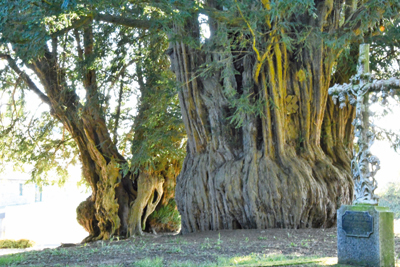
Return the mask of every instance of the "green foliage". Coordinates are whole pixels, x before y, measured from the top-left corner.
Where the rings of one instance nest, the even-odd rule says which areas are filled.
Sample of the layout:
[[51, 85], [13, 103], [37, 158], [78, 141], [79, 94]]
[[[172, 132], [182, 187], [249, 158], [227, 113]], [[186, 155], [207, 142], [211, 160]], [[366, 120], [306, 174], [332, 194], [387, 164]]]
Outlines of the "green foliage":
[[[350, 6], [342, 1], [341, 18], [340, 25], [332, 25], [321, 17], [319, 5], [324, 3], [310, 0], [282, 1], [264, 1], [269, 3], [269, 8], [263, 8], [263, 1], [241, 0], [243, 1], [223, 0], [215, 1], [215, 5], [210, 8], [195, 1], [174, 1], [181, 15], [180, 19], [176, 14], [172, 19], [175, 24], [179, 24], [188, 31], [196, 31], [196, 25], [192, 25], [187, 18], [188, 13], [195, 17], [199, 13], [208, 15], [210, 24], [215, 23], [218, 28], [208, 40], [200, 40], [194, 33], [191, 39], [185, 34], [178, 34], [171, 39], [181, 41], [197, 50], [201, 49], [205, 56], [205, 62], [196, 74], [201, 78], [216, 77], [223, 87], [224, 96], [229, 104], [229, 122], [238, 128], [242, 125], [245, 115], [264, 116], [266, 108], [273, 108], [275, 105], [258, 92], [253, 92], [255, 85], [251, 84], [243, 88], [234, 88], [234, 80], [243, 78], [242, 68], [234, 64], [245, 57], [254, 64], [262, 55], [270, 51], [273, 44], [284, 44], [288, 51], [293, 62], [303, 63], [304, 51], [311, 51], [320, 46], [324, 46], [328, 54], [323, 56], [327, 58], [340, 56], [350, 60], [340, 60], [337, 69], [348, 68], [350, 72], [355, 70], [355, 65], [351, 64], [354, 55], [350, 53], [354, 43], [356, 48], [360, 42], [369, 41], [369, 36], [375, 34], [379, 25], [384, 21], [397, 25], [393, 20], [397, 17], [400, 6], [399, 2], [395, 0], [382, 2], [378, 0], [359, 2], [357, 10], [350, 10]], [[386, 52], [385, 44], [391, 43], [397, 36], [393, 27], [390, 30], [390, 37], [386, 37], [377, 44], [374, 40], [381, 40], [374, 37], [371, 41], [385, 51], [380, 56], [391, 54], [391, 63], [399, 50], [393, 48], [390, 53]], [[267, 25], [266, 20], [270, 20], [272, 29]], [[325, 4], [330, 5], [332, 1], [325, 1]], [[262, 68], [266, 67], [263, 61]]]
[[[32, 101], [32, 93], [25, 91], [27, 87], [23, 80], [16, 75], [7, 65], [0, 67], [0, 158], [3, 168], [8, 161], [13, 163], [14, 169], [22, 169], [25, 165], [33, 166], [32, 177], [39, 185], [43, 181], [47, 180], [45, 175], [41, 175], [52, 168], [56, 169], [61, 178], [60, 183], [65, 179], [66, 175], [65, 170], [68, 164], [74, 164], [77, 156], [75, 146], [70, 137], [62, 128], [49, 114], [39, 101]], [[28, 111], [26, 107], [30, 105], [32, 106]], [[31, 108], [34, 104], [35, 108]]]
[[[398, 153], [400, 153], [400, 133], [397, 133], [391, 130], [382, 129], [377, 127], [375, 133], [377, 141], [378, 140], [387, 140], [390, 144], [391, 148]], [[379, 119], [379, 115], [374, 117], [378, 117]], [[383, 116], [386, 115], [385, 113]]]
[[[371, 45], [371, 57], [370, 55], [371, 68], [376, 79], [387, 79], [393, 77], [400, 78], [400, 72], [400, 18], [392, 20], [384, 19], [380, 22], [379, 30], [382, 33], [375, 36], [369, 36], [367, 40]], [[398, 152], [400, 147], [400, 135], [397, 133], [383, 129], [378, 129], [377, 135], [377, 139], [382, 140], [388, 140], [396, 152]], [[374, 115], [375, 119], [377, 120], [391, 112], [390, 105], [395, 105], [399, 103], [400, 91], [395, 89], [395, 98], [389, 100], [389, 105], [382, 105], [381, 112]]]
[[[165, 35], [159, 32], [150, 32], [91, 19], [98, 12], [113, 13], [137, 19], [151, 19], [158, 28], [166, 18], [158, 7], [152, 7], [145, 3], [131, 3], [117, 0], [105, 1], [91, 1], [90, 5], [81, 2], [60, 0], [50, 1], [11, 1], [0, 0], [0, 56], [7, 55], [16, 62], [18, 67], [27, 74], [42, 93], [61, 105], [66, 115], [79, 124], [84, 111], [100, 104], [102, 115], [106, 121], [110, 136], [121, 154], [130, 162], [120, 166], [125, 175], [129, 170], [149, 169], [159, 171], [173, 165], [176, 169], [185, 155], [184, 130], [179, 109], [176, 85], [172, 81], [174, 76], [169, 70], [169, 62], [164, 52], [168, 45]], [[79, 150], [67, 126], [62, 124], [52, 108], [40, 104], [40, 100], [36, 99], [31, 87], [8, 65], [0, 64], [0, 161], [13, 163], [14, 168], [21, 169], [27, 166], [31, 168], [32, 180], [40, 185], [57, 182], [61, 185], [68, 176], [67, 169], [70, 164], [75, 164], [79, 156]], [[49, 91], [41, 74], [35, 71], [32, 62], [36, 62], [39, 58], [47, 57], [50, 52], [57, 61], [59, 86], [63, 88], [65, 93], [72, 92], [77, 96], [80, 108], [77, 114], [72, 113], [62, 97]], [[91, 57], [82, 56], [86, 48], [83, 36], [83, 28], [89, 25], [93, 25], [93, 53]], [[97, 89], [93, 96], [85, 90], [84, 73], [89, 69], [96, 71]], [[47, 175], [50, 170], [56, 170], [56, 178]], [[31, 106], [40, 106], [34, 111]], [[1, 63], [7, 63], [1, 56]]]
[[267, 108], [273, 108], [274, 104], [271, 102], [266, 103], [266, 101], [261, 98], [256, 98], [251, 95], [241, 95], [240, 97], [232, 99], [231, 106], [234, 110], [234, 114], [228, 118], [232, 124], [234, 124], [237, 129], [242, 126], [245, 115], [255, 115], [260, 117], [264, 116], [264, 107], [267, 106]]
[[382, 206], [389, 207], [391, 211], [395, 212], [394, 213], [394, 218], [396, 219], [400, 219], [400, 183], [389, 183], [386, 188], [383, 192], [379, 194], [379, 205]]
[[19, 249], [28, 248], [32, 247], [34, 244], [34, 242], [26, 239], [14, 240], [7, 239], [3, 239], [1, 240], [0, 241], [0, 249], [3, 248], [15, 248]]
[[167, 205], [163, 206], [162, 206], [157, 210], [156, 210], [149, 216], [148, 221], [152, 227], [153, 227], [157, 230], [166, 231], [164, 230], [173, 231], [178, 231], [180, 228], [181, 224], [181, 220], [180, 215], [177, 209], [176, 204], [174, 199], [171, 199]]
[[367, 40], [371, 45], [371, 54], [370, 58], [371, 64], [371, 69], [374, 70], [374, 73], [377, 79], [387, 79], [393, 76], [398, 77], [400, 74], [400, 67], [399, 63], [400, 51], [400, 17], [395, 20], [382, 20], [379, 27], [382, 27], [383, 31], [379, 34], [375, 36], [368, 36]]
[[[62, 186], [68, 175], [66, 170], [70, 164], [75, 164], [78, 156], [76, 146], [70, 135], [46, 112], [41, 112], [39, 115], [33, 114], [29, 111], [26, 111], [15, 119], [11, 115], [13, 111], [7, 112], [0, 114], [1, 119], [0, 126], [1, 133], [0, 136], [0, 159], [5, 167], [8, 162], [13, 164], [14, 169], [23, 170], [25, 166], [30, 166], [32, 179], [35, 182], [40, 185], [51, 183], [57, 183]], [[48, 171], [55, 170], [58, 178], [48, 177]], [[25, 109], [21, 105], [20, 110]]]
[[139, 85], [140, 95], [138, 106], [138, 113], [135, 119], [134, 137], [132, 143], [131, 150], [132, 152], [131, 167], [134, 172], [140, 169], [145, 169], [152, 172], [166, 172], [174, 169], [181, 164], [185, 155], [185, 135], [184, 126], [181, 117], [176, 85], [173, 81], [173, 74], [169, 69], [170, 62], [164, 52], [168, 47], [168, 43], [166, 39], [163, 35], [157, 34], [142, 39], [142, 46], [155, 48], [151, 50], [140, 49], [140, 58], [136, 65], [137, 75], [137, 81]]

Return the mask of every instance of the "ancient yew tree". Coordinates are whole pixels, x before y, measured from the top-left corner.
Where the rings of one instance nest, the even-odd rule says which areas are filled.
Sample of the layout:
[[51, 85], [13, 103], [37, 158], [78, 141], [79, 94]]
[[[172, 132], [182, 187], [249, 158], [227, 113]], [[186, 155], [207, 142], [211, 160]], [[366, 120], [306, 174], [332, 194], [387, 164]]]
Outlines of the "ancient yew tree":
[[[79, 154], [84, 181], [90, 186], [92, 195], [77, 208], [77, 220], [90, 234], [84, 241], [108, 239], [115, 234], [124, 237], [141, 232], [147, 219], [160, 202], [164, 207], [173, 205], [173, 190], [184, 150], [183, 129], [180, 120], [178, 101], [167, 56], [163, 52], [169, 47], [163, 34], [153, 35], [140, 29], [149, 25], [137, 23], [138, 28], [128, 28], [103, 22], [100, 14], [94, 18], [96, 11], [107, 8], [100, 3], [90, 4], [65, 1], [0, 1], [0, 57], [2, 61], [1, 78], [2, 94], [10, 96], [2, 109], [1, 132], [2, 161], [17, 160], [34, 165], [33, 178], [36, 182], [44, 181], [44, 172], [54, 165], [60, 173], [66, 170], [61, 160], [73, 160], [75, 155]], [[28, 115], [30, 111], [25, 107], [35, 105], [31, 94], [29, 100], [25, 95], [28, 90], [34, 93], [49, 107], [38, 114]], [[139, 89], [138, 114], [133, 113], [132, 97], [136, 99], [134, 86]], [[128, 8], [126, 14], [132, 16], [137, 12]], [[136, 40], [131, 36], [139, 36]]]
[[[183, 20], [174, 24], [169, 53], [173, 70], [182, 86], [179, 94], [183, 118], [188, 136], [187, 156], [177, 180], [176, 199], [182, 219], [182, 232], [189, 232], [224, 229], [281, 227], [287, 228], [328, 227], [336, 223], [336, 209], [343, 203], [351, 203], [353, 186], [350, 174], [350, 159], [352, 147], [352, 125], [353, 111], [350, 107], [340, 110], [332, 105], [327, 93], [333, 74], [337, 74], [337, 83], [343, 72], [336, 68], [341, 52], [353, 42], [362, 42], [364, 37], [378, 31], [376, 27], [383, 19], [392, 16], [400, 6], [399, 1], [339, 1], [335, 0], [297, 1], [223, 1], [209, 0], [196, 10], [195, 6], [185, 10], [192, 15]], [[210, 38], [202, 42], [196, 12], [202, 12], [208, 15]], [[182, 7], [176, 3], [178, 11]]]
[[[356, 44], [377, 33], [380, 24], [389, 23], [400, 7], [397, 0], [279, 0], [134, 1], [71, 1], [67, 0], [37, 1], [24, 1], [24, 9], [17, 6], [21, 1], [1, 1], [0, 28], [2, 44], [1, 57], [8, 62], [7, 73], [16, 76], [4, 85], [12, 97], [18, 84], [36, 93], [50, 106], [51, 114], [69, 133], [79, 150], [85, 178], [92, 188], [94, 195], [80, 206], [78, 218], [91, 234], [91, 239], [106, 238], [115, 233], [123, 234], [141, 231], [141, 222], [161, 199], [162, 181], [179, 173], [180, 127], [173, 123], [177, 117], [173, 93], [158, 98], [157, 93], [172, 87], [169, 81], [178, 80], [181, 115], [187, 134], [187, 154], [177, 180], [175, 197], [182, 220], [182, 233], [222, 229], [284, 227], [289, 228], [334, 226], [338, 206], [351, 201], [353, 184], [350, 175], [350, 158], [352, 147], [352, 120], [354, 111], [349, 106], [341, 110], [333, 105], [327, 94], [331, 82], [346, 82], [354, 70], [347, 67], [345, 54], [357, 58]], [[127, 160], [117, 142], [115, 126], [121, 124], [119, 103], [111, 114], [107, 92], [118, 84], [122, 89], [131, 75], [138, 84], [141, 92], [139, 110], [135, 123], [126, 135], [129, 140], [134, 132], [131, 162]], [[154, 138], [154, 143], [140, 143], [144, 139], [162, 131], [168, 138]], [[209, 37], [202, 36], [201, 23], [206, 17], [210, 33]], [[10, 118], [19, 111], [11, 99]], [[40, 82], [42, 89], [29, 76], [34, 73]], [[167, 116], [153, 116], [154, 107]], [[170, 64], [175, 78], [166, 70]], [[168, 35], [169, 48], [163, 46]], [[151, 152], [140, 155], [144, 148]], [[4, 128], [4, 134], [14, 127]], [[111, 60], [114, 64], [103, 64]], [[173, 142], [166, 146], [166, 140]]]

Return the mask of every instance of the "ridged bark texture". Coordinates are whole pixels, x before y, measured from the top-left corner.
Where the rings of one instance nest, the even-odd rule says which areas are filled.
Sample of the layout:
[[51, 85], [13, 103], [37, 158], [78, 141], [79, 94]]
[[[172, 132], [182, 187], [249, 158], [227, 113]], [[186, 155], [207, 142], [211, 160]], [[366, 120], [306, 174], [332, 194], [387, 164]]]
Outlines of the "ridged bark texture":
[[[82, 241], [88, 242], [102, 239], [106, 240], [115, 235], [125, 237], [129, 235], [142, 233], [141, 226], [160, 201], [163, 193], [162, 179], [145, 171], [141, 171], [137, 182], [138, 176], [128, 171], [124, 176], [122, 166], [127, 165], [127, 161], [119, 152], [115, 143], [110, 136], [110, 132], [107, 126], [99, 96], [95, 70], [83, 64], [82, 71], [83, 83], [86, 93], [86, 102], [82, 105], [76, 92], [66, 87], [67, 79], [65, 71], [61, 69], [57, 61], [57, 53], [48, 51], [48, 47], [44, 47], [44, 57], [35, 59], [27, 65], [38, 77], [44, 89], [46, 100], [50, 107], [52, 116], [59, 120], [74, 139], [79, 150], [83, 176], [92, 189], [92, 195], [77, 207], [77, 221], [89, 232], [89, 236]], [[94, 42], [92, 25], [84, 27], [81, 35], [77, 30], [75, 34], [79, 57], [82, 62], [93, 58], [93, 48]], [[57, 47], [57, 38], [52, 40], [53, 47]], [[153, 200], [155, 190], [158, 196]], [[143, 181], [142, 177], [146, 177], [148, 181]], [[80, 41], [80, 36], [83, 36], [83, 42]]]
[[[350, 174], [351, 128], [352, 110], [337, 111], [331, 104], [327, 108], [328, 92], [332, 68], [339, 52], [326, 47], [321, 39], [315, 38], [310, 47], [303, 47], [302, 51], [289, 52], [277, 34], [265, 36], [266, 61], [260, 62], [249, 46], [248, 51], [226, 53], [226, 48], [219, 53], [208, 54], [192, 48], [180, 41], [172, 42], [170, 51], [171, 67], [182, 87], [179, 95], [183, 117], [188, 137], [187, 155], [180, 174], [177, 179], [176, 200], [182, 220], [182, 233], [223, 229], [332, 227], [336, 221], [336, 211], [342, 203], [351, 203], [353, 184]], [[327, 31], [334, 29], [338, 24], [340, 3], [333, 0], [330, 7], [320, 3], [317, 7], [319, 19], [303, 17], [304, 22]], [[262, 113], [243, 112], [239, 128], [230, 122], [237, 109], [232, 103], [232, 95], [237, 99], [243, 95], [254, 105], [263, 103]], [[192, 38], [198, 36], [198, 22], [194, 19], [185, 23], [185, 27], [176, 28], [176, 35], [193, 33]], [[203, 66], [222, 61], [225, 66], [209, 75], [197, 75]], [[217, 26], [211, 28], [211, 37], [207, 42], [212, 43]], [[322, 23], [323, 18], [330, 22], [329, 28]], [[216, 25], [210, 17], [209, 25]], [[214, 49], [218, 51], [218, 44], [214, 44]]]

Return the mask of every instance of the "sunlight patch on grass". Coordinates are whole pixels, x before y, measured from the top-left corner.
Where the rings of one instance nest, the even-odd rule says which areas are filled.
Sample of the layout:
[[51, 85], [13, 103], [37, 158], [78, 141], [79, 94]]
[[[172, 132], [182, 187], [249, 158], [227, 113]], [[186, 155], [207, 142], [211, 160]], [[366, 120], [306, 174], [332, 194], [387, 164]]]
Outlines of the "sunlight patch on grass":
[[212, 262], [206, 263], [196, 263], [189, 261], [179, 262], [181, 261], [175, 261], [168, 265], [170, 267], [218, 267], [220, 266], [215, 263], [210, 263]]
[[145, 259], [134, 263], [134, 267], [161, 267], [165, 266], [174, 267], [215, 267], [226, 266], [224, 267], [235, 266], [250, 267], [261, 266], [265, 267], [270, 266], [294, 266], [298, 265], [305, 266], [342, 266], [337, 264], [337, 258], [328, 258], [304, 257], [299, 257], [280, 255], [275, 255], [271, 257], [270, 255], [265, 255], [252, 254], [245, 256], [241, 256], [229, 258], [219, 258], [217, 263], [198, 263], [190, 261], [178, 261], [170, 262], [166, 265], [163, 264], [163, 258]]
[[305, 264], [312, 264], [310, 265], [318, 264], [318, 266], [326, 266], [333, 265], [337, 264], [337, 258], [328, 258], [306, 257], [299, 257], [280, 255], [266, 255], [252, 254], [247, 256], [241, 256], [225, 259], [227, 258], [220, 258], [218, 262], [218, 266], [244, 266], [248, 267], [253, 266], [285, 266]]
[[317, 263], [324, 265], [323, 266], [335, 265], [339, 262], [338, 261], [337, 257], [326, 257], [328, 258], [324, 258], [318, 259], [321, 261]]

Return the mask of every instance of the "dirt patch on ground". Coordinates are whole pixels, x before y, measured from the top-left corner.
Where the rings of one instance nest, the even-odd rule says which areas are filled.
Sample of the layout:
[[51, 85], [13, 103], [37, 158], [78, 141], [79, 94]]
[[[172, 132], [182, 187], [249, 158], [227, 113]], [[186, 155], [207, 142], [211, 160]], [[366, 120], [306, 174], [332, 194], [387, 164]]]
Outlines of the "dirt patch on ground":
[[[70, 247], [62, 247], [55, 249], [47, 249], [40, 252], [30, 252], [24, 253], [24, 260], [17, 265], [24, 266], [102, 266], [118, 265], [123, 266], [134, 266], [134, 263], [140, 260], [159, 257], [163, 259], [163, 263], [167, 266], [174, 261], [175, 266], [179, 266], [179, 262], [185, 262], [189, 261], [207, 266], [207, 263], [217, 262], [219, 257], [228, 258], [246, 256], [252, 254], [263, 256], [274, 255], [279, 255], [335, 257], [337, 256], [336, 228], [328, 229], [297, 229], [237, 230], [212, 231], [184, 235], [160, 234], [156, 235], [150, 234], [140, 237], [134, 237], [124, 240], [115, 240], [111, 242], [99, 241], [84, 245], [78, 245]], [[400, 238], [396, 236], [396, 255], [400, 250]]]

